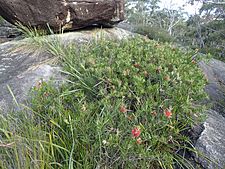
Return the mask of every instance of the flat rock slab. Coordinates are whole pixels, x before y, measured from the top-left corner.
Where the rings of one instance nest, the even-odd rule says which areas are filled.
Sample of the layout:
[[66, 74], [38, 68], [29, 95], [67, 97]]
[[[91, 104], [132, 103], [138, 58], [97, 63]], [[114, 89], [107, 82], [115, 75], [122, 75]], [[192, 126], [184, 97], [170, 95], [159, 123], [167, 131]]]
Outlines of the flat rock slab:
[[[10, 111], [11, 108], [20, 108], [16, 104], [16, 102], [21, 103], [25, 100], [29, 91], [40, 79], [47, 80], [52, 76], [57, 79], [61, 79], [59, 71], [61, 68], [57, 67], [42, 63], [51, 57], [51, 54], [46, 54], [42, 51], [35, 50], [31, 50], [28, 48], [19, 46], [19, 42], [8, 42], [0, 45], [0, 112], [3, 111], [5, 112]], [[16, 97], [14, 101], [13, 95]], [[9, 91], [12, 90], [12, 93]]]
[[[31, 43], [30, 39], [23, 39], [25, 40], [13, 41], [0, 44], [0, 111], [6, 113], [12, 109], [18, 108], [18, 106], [14, 104], [16, 99], [19, 104], [27, 100], [30, 89], [38, 83], [42, 79], [46, 81], [53, 77], [54, 81], [60, 83], [65, 80], [62, 76], [60, 72], [61, 68], [59, 66], [51, 65], [48, 61], [53, 57], [50, 53], [46, 51], [41, 48], [34, 45], [28, 45]], [[56, 40], [64, 45], [75, 44], [83, 44], [99, 38], [111, 39], [115, 39], [120, 40], [134, 35], [129, 32], [118, 28], [111, 28], [109, 29], [98, 29], [67, 33], [63, 34], [47, 36], [46, 38], [50, 41]], [[15, 97], [15, 100], [12, 95], [9, 90], [12, 90], [12, 92]]]
[[72, 30], [81, 28], [92, 25], [103, 25], [110, 26], [124, 20], [124, 0], [28, 0], [0, 0], [0, 15], [13, 24], [19, 22], [26, 26], [31, 26], [40, 28], [44, 28], [48, 29], [47, 24], [54, 30], [58, 31], [62, 28], [65, 30]]

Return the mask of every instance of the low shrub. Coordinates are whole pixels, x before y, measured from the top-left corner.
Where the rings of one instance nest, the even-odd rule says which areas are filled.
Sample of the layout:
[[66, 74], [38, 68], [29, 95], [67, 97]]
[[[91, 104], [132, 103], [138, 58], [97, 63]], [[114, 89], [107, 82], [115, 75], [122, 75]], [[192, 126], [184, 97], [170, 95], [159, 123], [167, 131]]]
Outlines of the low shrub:
[[79, 49], [73, 46], [61, 49], [60, 54], [61, 63], [64, 69], [63, 73], [68, 76], [68, 81], [59, 88], [55, 88], [52, 84], [38, 83], [31, 93], [32, 97], [30, 101], [31, 107], [29, 116], [22, 111], [23, 117], [10, 118], [4, 117], [0, 120], [0, 133], [1, 139], [5, 146], [0, 149], [1, 159], [0, 166], [12, 166], [16, 168], [131, 168], [172, 168], [176, 165], [194, 169], [187, 159], [183, 158], [184, 154], [180, 154], [179, 149], [195, 151], [188, 136], [182, 134], [202, 119], [203, 106], [198, 104], [206, 95], [203, 90], [206, 82], [196, 63], [192, 58], [193, 53], [185, 53], [167, 44], [160, 44], [154, 41], [135, 38], [117, 42], [101, 41], [91, 43]]
[[0, 15], [0, 25], [4, 20]]
[[151, 39], [154, 40], [161, 42], [173, 42], [175, 41], [174, 37], [170, 36], [168, 32], [165, 30], [161, 28], [147, 25], [136, 25], [135, 27], [134, 25], [134, 30], [132, 30], [136, 33], [146, 36]]

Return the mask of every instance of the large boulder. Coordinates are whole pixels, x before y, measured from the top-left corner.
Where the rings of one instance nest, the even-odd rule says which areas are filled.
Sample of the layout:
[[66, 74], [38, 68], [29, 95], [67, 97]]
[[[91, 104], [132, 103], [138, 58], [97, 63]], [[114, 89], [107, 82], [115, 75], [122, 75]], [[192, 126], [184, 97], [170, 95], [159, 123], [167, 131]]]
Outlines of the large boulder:
[[[64, 79], [60, 72], [61, 68], [59, 66], [51, 64], [54, 57], [47, 51], [39, 47], [31, 44], [30, 39], [25, 39], [23, 40], [13, 41], [0, 44], [0, 112], [7, 113], [13, 108], [14, 110], [20, 108], [21, 103], [25, 104], [25, 101], [29, 98], [28, 94], [30, 89], [34, 86], [38, 84], [40, 80], [47, 81], [53, 77], [55, 84], [60, 84]], [[61, 43], [63, 45], [69, 45], [73, 43], [79, 45], [86, 43], [88, 43], [92, 40], [96, 40], [96, 38], [100, 38], [120, 40], [129, 37], [133, 36], [133, 34], [129, 32], [122, 29], [116, 28], [110, 28], [106, 29], [85, 30], [77, 32], [73, 32], [49, 36], [45, 37], [50, 42], [57, 40], [57, 43]]]
[[205, 62], [200, 62], [200, 67], [208, 80], [208, 84], [205, 89], [209, 96], [214, 110], [219, 112], [221, 115], [225, 117], [225, 63], [221, 61], [214, 59], [209, 60], [211, 61]]
[[[196, 161], [197, 161], [206, 169], [214, 169], [216, 168], [221, 169], [225, 169], [225, 63], [215, 59], [212, 59], [204, 63], [202, 60], [199, 65], [208, 80], [208, 83], [205, 89], [209, 96], [209, 101], [212, 105], [212, 110], [207, 111], [207, 118], [203, 125], [204, 128], [202, 133], [199, 136], [195, 145], [196, 149], [202, 153], [203, 153], [205, 157], [196, 157]], [[207, 160], [207, 158], [210, 159], [212, 160]]]
[[62, 28], [65, 30], [73, 30], [92, 25], [103, 25], [110, 26], [123, 20], [124, 18], [124, 0], [29, 0], [31, 1], [23, 0], [0, 0], [0, 15], [13, 24], [19, 22], [26, 26], [32, 26], [42, 28], [47, 28], [47, 23], [52, 29], [57, 31]]

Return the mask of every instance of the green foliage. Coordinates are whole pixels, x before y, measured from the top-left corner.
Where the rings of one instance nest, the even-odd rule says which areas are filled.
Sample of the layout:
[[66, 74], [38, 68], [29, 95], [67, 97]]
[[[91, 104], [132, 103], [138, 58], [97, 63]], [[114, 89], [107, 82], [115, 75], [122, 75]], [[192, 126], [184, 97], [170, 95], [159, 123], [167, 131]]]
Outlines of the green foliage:
[[138, 24], [148, 24], [150, 20], [150, 18], [153, 18], [155, 14], [155, 13], [159, 7], [158, 2], [159, 4], [160, 0], [138, 0], [140, 1], [134, 0], [127, 0], [126, 7], [126, 17], [129, 23]]
[[205, 38], [204, 43], [205, 43], [203, 48], [201, 49], [203, 53], [210, 53], [215, 57], [223, 61], [225, 61], [225, 30], [224, 28], [225, 24], [225, 20], [220, 20], [216, 21], [212, 21], [203, 25], [202, 26], [202, 34], [204, 37]]
[[206, 54], [210, 53], [213, 57], [223, 61], [225, 61], [225, 47], [224, 49], [225, 43], [225, 32], [224, 28], [225, 22], [224, 20], [214, 21], [212, 21], [208, 23], [202, 23], [200, 26], [201, 21], [200, 18], [192, 17], [194, 18], [190, 18], [188, 26], [186, 32], [186, 37], [184, 41], [184, 44], [189, 46], [194, 49], [198, 48], [200, 53], [201, 52]]
[[186, 31], [187, 35], [186, 37], [187, 41], [190, 41], [185, 45], [188, 45], [194, 48], [199, 48], [200, 50], [199, 51], [203, 53], [210, 53], [214, 57], [220, 60], [225, 61], [225, 28], [224, 30], [225, 24], [224, 16], [225, 8], [224, 1], [222, 0], [216, 0], [211, 1], [207, 0], [204, 0], [204, 2], [200, 10], [199, 9], [200, 14], [190, 17], [188, 21], [187, 20], [188, 25]]
[[134, 26], [134, 32], [148, 37], [148, 38], [161, 42], [173, 42], [174, 40], [175, 39], [171, 36], [169, 34], [167, 31], [161, 28], [148, 26], [146, 25], [140, 25], [138, 26]]
[[37, 27], [32, 28], [34, 27], [29, 27], [25, 26], [22, 24], [18, 22], [16, 25], [19, 31], [23, 33], [24, 37], [29, 38], [31, 38], [33, 40], [36, 38], [38, 38], [42, 36], [47, 35], [48, 33], [47, 31], [40, 29], [35, 28]]
[[[129, 168], [166, 168], [173, 168], [175, 164], [189, 168], [193, 168], [188, 160], [184, 159], [182, 154], [178, 153], [180, 149], [188, 149], [195, 152], [188, 137], [182, 134], [201, 119], [203, 107], [197, 103], [205, 98], [204, 87], [206, 82], [198, 67], [192, 59], [193, 53], [183, 53], [178, 49], [152, 41], [137, 38], [116, 42], [101, 41], [91, 43], [79, 49], [73, 46], [62, 48], [56, 53], [60, 53], [61, 62], [68, 79], [67, 83], [58, 88], [53, 85], [42, 82], [38, 83], [31, 93], [32, 96], [30, 102], [32, 109], [29, 109], [29, 116], [22, 112], [23, 117], [0, 117], [0, 135], [6, 147], [0, 148], [0, 166], [5, 167], [11, 166], [15, 168]], [[138, 128], [141, 133], [134, 135], [131, 131]]]
[[[127, 21], [132, 25], [137, 28], [137, 32], [142, 34], [146, 34], [152, 39], [158, 40], [164, 42], [166, 41], [179, 43], [184, 46], [187, 46], [194, 49], [199, 49], [199, 51], [205, 54], [210, 53], [213, 57], [223, 61], [225, 61], [225, 34], [224, 30], [225, 24], [224, 18], [225, 6], [224, 0], [191, 0], [188, 2], [194, 4], [195, 1], [202, 1], [203, 3], [198, 15], [190, 16], [187, 21], [185, 17], [186, 14], [182, 8], [175, 10], [172, 8], [159, 9], [159, 0], [147, 0], [141, 1], [129, 0], [127, 4]], [[168, 3], [172, 6], [172, 1]]]
[[[131, 24], [132, 25], [140, 27], [140, 25], [151, 27], [151, 29], [158, 29], [161, 34], [162, 32], [165, 36], [167, 31], [170, 36], [176, 36], [178, 32], [182, 31], [178, 28], [177, 29], [178, 24], [179, 24], [184, 21], [184, 13], [182, 7], [177, 10], [172, 9], [172, 8], [168, 9], [166, 8], [160, 9], [159, 5], [160, 1], [158, 0], [150, 0], [138, 1], [132, 0], [130, 1], [132, 2], [128, 1], [127, 6], [126, 12], [127, 18], [127, 22]], [[171, 7], [172, 5], [172, 0], [170, 3]], [[157, 30], [152, 33], [157, 33]]]
[[0, 25], [4, 20], [0, 15]]

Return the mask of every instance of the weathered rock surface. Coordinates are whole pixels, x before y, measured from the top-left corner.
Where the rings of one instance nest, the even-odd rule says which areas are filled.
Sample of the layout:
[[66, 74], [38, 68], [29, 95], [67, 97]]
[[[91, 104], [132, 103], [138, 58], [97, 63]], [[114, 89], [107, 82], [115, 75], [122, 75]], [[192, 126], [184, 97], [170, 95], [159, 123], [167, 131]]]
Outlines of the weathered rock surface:
[[30, 1], [24, 0], [0, 0], [0, 14], [8, 21], [14, 24], [18, 21], [27, 26], [33, 26], [43, 28], [47, 28], [47, 23], [54, 30], [58, 31], [61, 27], [65, 30], [72, 30], [77, 29], [95, 24], [101, 25], [105, 25], [110, 26], [123, 20], [124, 18], [124, 0], [34, 0]]
[[1, 43], [12, 40], [19, 37], [20, 33], [21, 34], [19, 30], [13, 25], [4, 20], [1, 20], [0, 23], [0, 43]]
[[207, 169], [224, 169], [225, 165], [225, 119], [222, 115], [215, 111], [211, 110], [206, 113], [208, 113], [208, 117], [206, 121], [204, 123], [204, 129], [200, 136], [195, 145], [196, 149], [205, 154], [204, 155], [204, 156], [212, 160], [214, 161], [209, 161], [206, 159], [200, 157], [196, 157], [197, 161], [201, 163], [202, 166]]
[[[51, 57], [49, 54], [46, 54], [42, 51], [35, 50], [31, 50], [25, 47], [18, 46], [19, 42], [8, 42], [0, 45], [0, 112], [5, 111], [3, 112], [9, 111], [13, 104], [17, 109], [16, 101], [12, 99], [14, 94], [17, 102], [20, 103], [25, 100], [26, 96], [29, 91], [40, 79], [47, 80], [53, 75], [56, 79], [60, 79], [59, 67], [54, 67], [47, 64], [41, 64], [46, 60]], [[9, 92], [12, 89], [13, 95]]]
[[[25, 40], [7, 42], [0, 45], [0, 112], [2, 111], [6, 114], [10, 108], [17, 107], [14, 103], [13, 97], [8, 89], [8, 85], [12, 91], [14, 95], [16, 100], [19, 104], [24, 102], [28, 97], [28, 93], [31, 88], [38, 83], [39, 79], [48, 80], [52, 77], [56, 81], [61, 83], [64, 79], [60, 72], [60, 67], [49, 64], [48, 60], [52, 58], [52, 55], [40, 48], [35, 46], [31, 47], [29, 44], [29, 39], [23, 39]], [[132, 36], [130, 32], [117, 28], [112, 28], [108, 29], [100, 29], [81, 31], [77, 32], [73, 32], [57, 35], [53, 35], [48, 37], [50, 41], [56, 39], [65, 45], [73, 43], [78, 44], [86, 43], [97, 38], [102, 37], [106, 39], [115, 39], [120, 40]]]
[[212, 58], [209, 62], [201, 62], [200, 67], [203, 71], [205, 75], [208, 80], [208, 84], [205, 89], [208, 94], [210, 98], [210, 101], [213, 105], [212, 109], [214, 110], [209, 110], [207, 120], [203, 123], [204, 129], [197, 141], [195, 146], [198, 151], [203, 152], [204, 156], [214, 161], [208, 161], [201, 157], [196, 157], [196, 161], [200, 162], [203, 167], [207, 169], [225, 169], [225, 63]]

